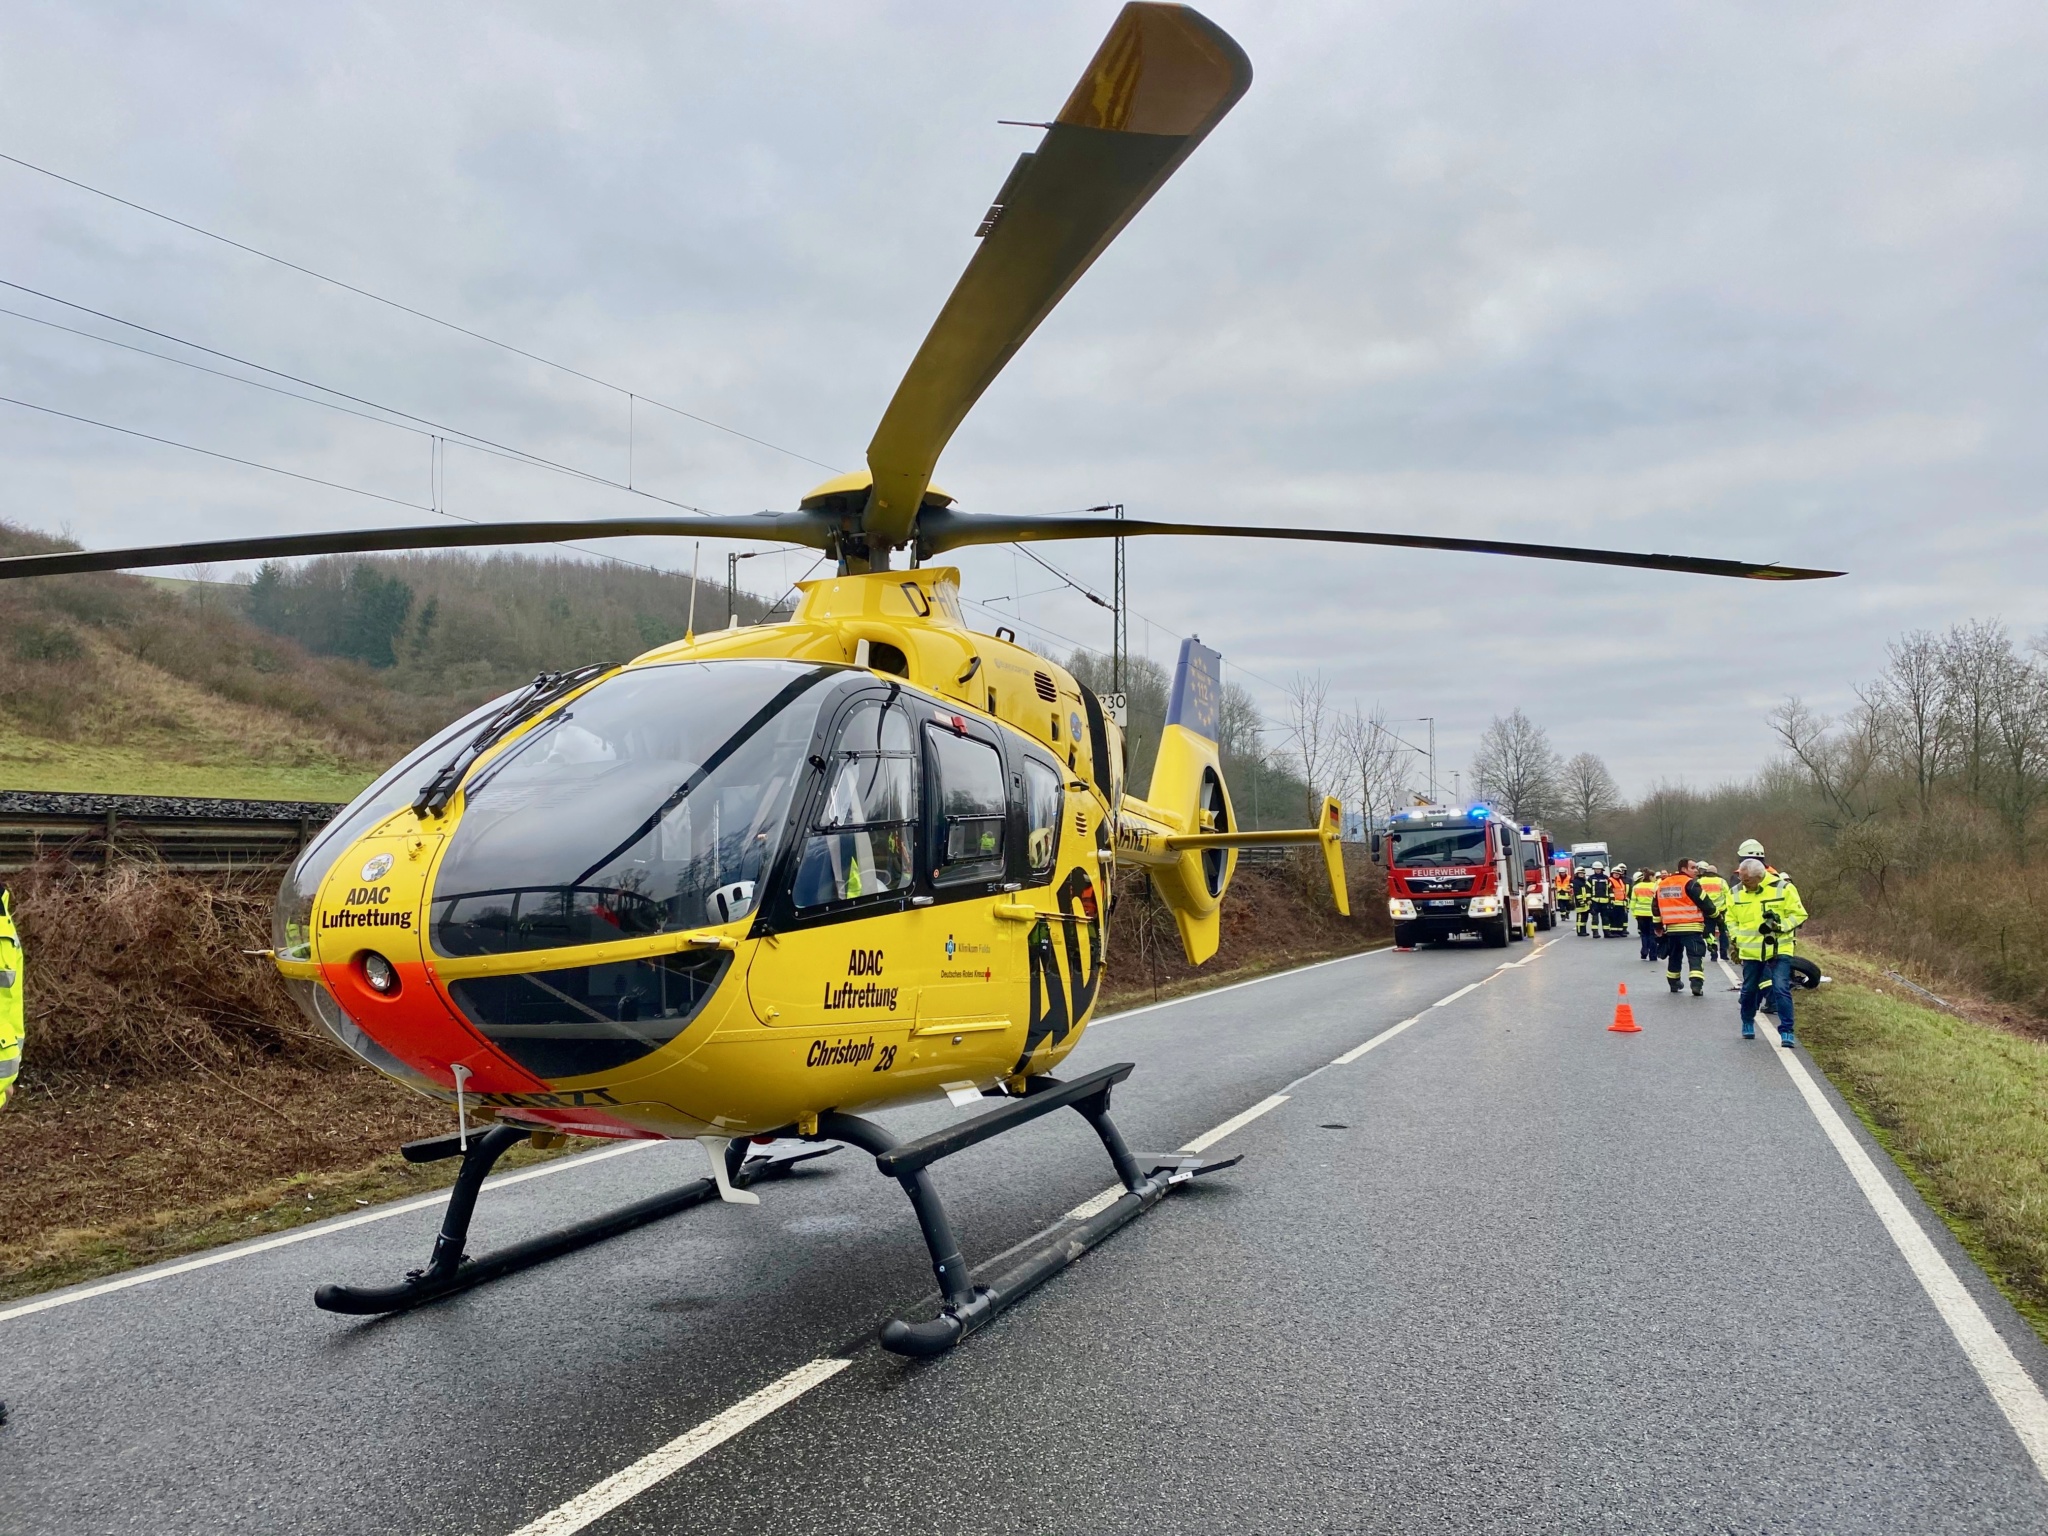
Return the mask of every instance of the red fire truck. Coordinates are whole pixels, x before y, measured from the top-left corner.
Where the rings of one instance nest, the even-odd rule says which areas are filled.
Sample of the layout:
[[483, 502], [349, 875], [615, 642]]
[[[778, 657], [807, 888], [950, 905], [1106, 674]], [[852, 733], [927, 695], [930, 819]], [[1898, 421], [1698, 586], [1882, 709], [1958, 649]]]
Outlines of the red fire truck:
[[1547, 832], [1536, 826], [1525, 824], [1520, 829], [1519, 843], [1524, 872], [1526, 909], [1528, 918], [1539, 931], [1550, 931], [1556, 924], [1558, 908], [1554, 878], [1555, 847]]
[[1445, 807], [1429, 805], [1398, 812], [1389, 818], [1382, 849], [1388, 872], [1388, 898], [1397, 947], [1405, 949], [1463, 934], [1475, 935], [1486, 945], [1499, 948], [1523, 938], [1528, 915], [1522, 833], [1514, 823], [1487, 806]]

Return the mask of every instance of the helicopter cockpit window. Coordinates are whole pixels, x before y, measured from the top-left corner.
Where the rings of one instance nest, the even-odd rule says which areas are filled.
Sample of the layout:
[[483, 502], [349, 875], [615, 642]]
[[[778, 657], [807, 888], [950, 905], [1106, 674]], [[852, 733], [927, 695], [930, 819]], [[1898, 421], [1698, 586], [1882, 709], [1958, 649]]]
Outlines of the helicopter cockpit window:
[[334, 817], [306, 848], [283, 880], [274, 910], [273, 931], [275, 951], [284, 959], [311, 959], [311, 913], [315, 895], [336, 859], [361, 837], [412, 801], [425, 764], [440, 757], [514, 697], [509, 692], [477, 708], [417, 747]]
[[1033, 877], [1049, 876], [1054, 867], [1062, 804], [1063, 776], [1050, 766], [1034, 758], [1026, 758], [1024, 765], [1027, 858]]
[[935, 821], [933, 871], [936, 882], [1001, 878], [1005, 867], [1004, 837], [1007, 806], [1001, 757], [993, 745], [935, 724], [927, 728], [936, 775], [933, 798]]
[[840, 670], [790, 662], [736, 660], [638, 667], [609, 677], [534, 728], [464, 784], [462, 816], [437, 875], [429, 935], [437, 953], [462, 956], [584, 945], [738, 921], [750, 915], [781, 841], [794, 787], [804, 773], [819, 712]]
[[913, 855], [917, 768], [913, 730], [906, 706], [899, 700], [862, 699], [848, 709], [828, 757], [829, 777], [823, 804], [806, 839], [794, 883], [793, 904], [803, 910], [906, 891], [914, 878]]

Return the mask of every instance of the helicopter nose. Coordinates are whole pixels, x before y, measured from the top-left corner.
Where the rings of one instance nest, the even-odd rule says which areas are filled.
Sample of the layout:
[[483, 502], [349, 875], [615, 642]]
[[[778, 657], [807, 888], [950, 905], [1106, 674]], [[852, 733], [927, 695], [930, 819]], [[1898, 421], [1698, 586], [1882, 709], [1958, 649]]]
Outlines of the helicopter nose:
[[467, 1068], [467, 1088], [474, 1092], [529, 1093], [546, 1090], [547, 1083], [505, 1056], [454, 1012], [438, 987], [430, 964], [416, 951], [405, 955], [397, 944], [380, 939], [322, 964], [323, 979], [338, 1005], [377, 1045], [401, 1062], [439, 1085], [455, 1087], [455, 1066]]
[[425, 940], [428, 911], [428, 877], [439, 836], [367, 837], [343, 856], [325, 882], [312, 917], [321, 978], [338, 1006], [384, 1052], [433, 1083], [454, 1088], [456, 1066], [465, 1068], [470, 1091], [530, 1094], [547, 1086], [536, 1074], [509, 1058], [468, 1023], [442, 993]]

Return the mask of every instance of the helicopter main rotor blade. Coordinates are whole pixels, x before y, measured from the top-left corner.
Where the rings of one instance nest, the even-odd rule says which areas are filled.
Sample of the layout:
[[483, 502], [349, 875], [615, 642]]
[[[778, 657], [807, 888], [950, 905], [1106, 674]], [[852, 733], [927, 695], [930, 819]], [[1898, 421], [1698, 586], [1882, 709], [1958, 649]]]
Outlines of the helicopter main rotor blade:
[[818, 549], [830, 548], [838, 530], [833, 519], [810, 512], [764, 513], [742, 516], [504, 522], [355, 530], [210, 541], [98, 551], [66, 551], [0, 558], [0, 579], [305, 556], [559, 542], [564, 540], [648, 536], [745, 539], [795, 543]]
[[885, 548], [908, 542], [939, 455], [967, 412], [1064, 294], [1250, 86], [1251, 63], [1227, 34], [1196, 12], [1177, 4], [1133, 3], [1125, 5], [1084, 75], [1035, 152], [1019, 157], [977, 233], [983, 240], [911, 363], [867, 448], [872, 485], [863, 520], [869, 542]]
[[1168, 522], [1098, 517], [1041, 517], [999, 514], [964, 514], [928, 507], [919, 524], [919, 547], [926, 554], [979, 544], [1166, 535], [1268, 539], [1355, 544], [1500, 555], [1759, 580], [1812, 580], [1842, 576], [1845, 572], [1692, 556], [1629, 552], [1510, 541], [1352, 531]]

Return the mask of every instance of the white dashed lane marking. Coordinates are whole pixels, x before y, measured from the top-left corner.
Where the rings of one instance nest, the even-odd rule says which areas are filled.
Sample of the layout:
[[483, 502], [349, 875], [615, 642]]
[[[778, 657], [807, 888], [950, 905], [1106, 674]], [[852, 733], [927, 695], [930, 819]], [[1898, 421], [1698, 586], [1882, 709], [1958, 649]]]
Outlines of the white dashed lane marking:
[[848, 1367], [852, 1362], [845, 1358], [820, 1358], [794, 1370], [513, 1533], [513, 1536], [571, 1536]]

